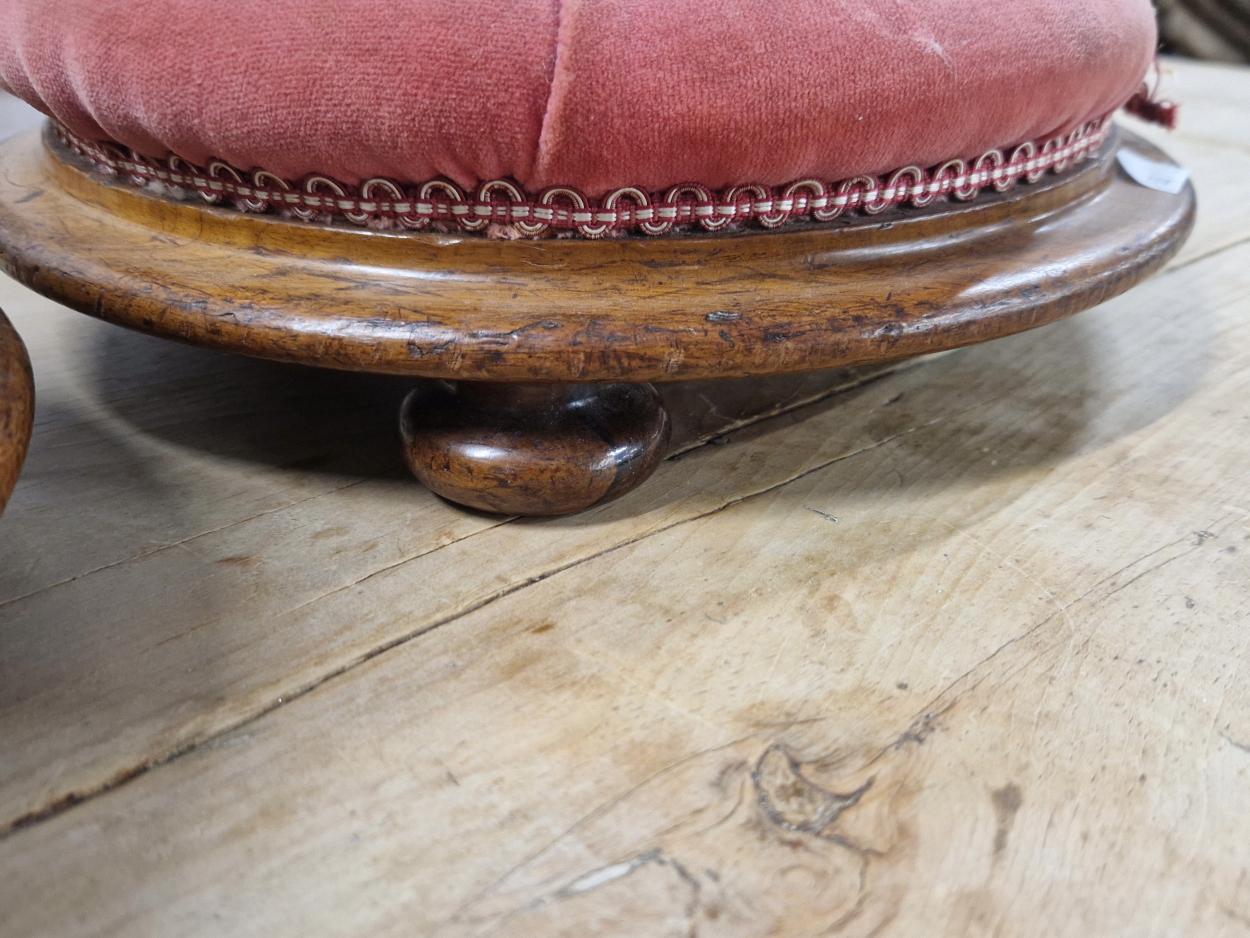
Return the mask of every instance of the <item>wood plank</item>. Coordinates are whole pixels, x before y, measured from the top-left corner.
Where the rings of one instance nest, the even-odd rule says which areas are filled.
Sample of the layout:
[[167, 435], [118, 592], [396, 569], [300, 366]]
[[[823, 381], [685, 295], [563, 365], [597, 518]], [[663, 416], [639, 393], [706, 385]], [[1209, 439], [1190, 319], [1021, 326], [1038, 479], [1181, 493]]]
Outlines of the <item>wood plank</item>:
[[[1250, 245], [1194, 263], [1080, 319], [956, 355], [850, 395], [874, 403], [875, 444], [793, 466], [786, 484], [743, 483], [728, 508], [661, 529], [545, 578], [356, 666], [265, 715], [86, 804], [11, 835], [0, 846], [0, 899], [11, 934], [644, 934], [1236, 934], [1249, 911], [1250, 674], [1245, 666], [1250, 507], [1244, 503], [1250, 452]], [[848, 434], [844, 406], [827, 406], [768, 422], [665, 468], [705, 478]], [[404, 620], [423, 607], [428, 569], [402, 565], [289, 614], [305, 630], [357, 616]], [[510, 524], [492, 531], [517, 537], [550, 527]]]

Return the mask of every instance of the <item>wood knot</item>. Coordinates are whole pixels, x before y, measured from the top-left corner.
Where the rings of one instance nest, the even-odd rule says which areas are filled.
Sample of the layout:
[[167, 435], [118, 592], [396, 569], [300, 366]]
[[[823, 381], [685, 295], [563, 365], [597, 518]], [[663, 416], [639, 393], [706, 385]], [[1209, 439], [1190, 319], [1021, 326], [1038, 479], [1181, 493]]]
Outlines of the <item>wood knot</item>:
[[839, 794], [820, 787], [803, 776], [800, 763], [779, 746], [774, 745], [763, 753], [752, 772], [758, 802], [767, 819], [786, 830], [818, 834], [834, 822], [843, 811], [856, 805], [862, 796], [872, 786], [874, 779], [870, 778], [859, 788], [848, 794]]

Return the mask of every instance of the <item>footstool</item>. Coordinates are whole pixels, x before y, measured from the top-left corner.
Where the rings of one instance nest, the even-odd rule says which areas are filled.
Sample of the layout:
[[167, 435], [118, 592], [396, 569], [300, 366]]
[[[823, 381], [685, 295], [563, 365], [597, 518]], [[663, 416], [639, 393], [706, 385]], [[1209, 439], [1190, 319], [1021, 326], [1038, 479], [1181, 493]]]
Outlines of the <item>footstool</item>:
[[0, 264], [25, 284], [87, 314], [167, 338], [254, 356], [422, 379], [404, 405], [401, 424], [407, 464], [427, 487], [463, 505], [508, 514], [562, 514], [605, 502], [641, 484], [664, 456], [670, 422], [652, 382], [770, 375], [896, 359], [976, 343], [1047, 323], [1104, 301], [1156, 270], [1179, 248], [1193, 223], [1193, 189], [1166, 192], [1135, 183], [1116, 164], [1121, 149], [1164, 169], [1168, 157], [1111, 122], [1123, 104], [1157, 117], [1166, 110], [1140, 92], [1157, 43], [1149, 0], [1015, 0], [994, 6], [965, 0], [666, 0], [272, 0], [263, 7], [212, 0], [0, 0], [0, 82], [52, 117], [44, 133], [0, 145]]

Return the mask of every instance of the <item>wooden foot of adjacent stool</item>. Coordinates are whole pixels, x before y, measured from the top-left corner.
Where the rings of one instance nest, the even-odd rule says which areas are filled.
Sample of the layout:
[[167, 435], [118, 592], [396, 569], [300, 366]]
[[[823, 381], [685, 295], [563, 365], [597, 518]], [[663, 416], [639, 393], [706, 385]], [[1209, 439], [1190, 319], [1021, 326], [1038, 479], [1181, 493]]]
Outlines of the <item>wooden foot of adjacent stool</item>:
[[532, 384], [429, 381], [416, 388], [403, 403], [401, 422], [406, 462], [420, 481], [443, 498], [484, 511], [521, 515], [557, 515], [579, 511], [624, 495], [650, 476], [666, 453], [671, 423], [655, 389], [650, 384]]
[[31, 435], [34, 407], [34, 387], [30, 361], [22, 341], [0, 310], [0, 513], [2, 513], [18, 477]]

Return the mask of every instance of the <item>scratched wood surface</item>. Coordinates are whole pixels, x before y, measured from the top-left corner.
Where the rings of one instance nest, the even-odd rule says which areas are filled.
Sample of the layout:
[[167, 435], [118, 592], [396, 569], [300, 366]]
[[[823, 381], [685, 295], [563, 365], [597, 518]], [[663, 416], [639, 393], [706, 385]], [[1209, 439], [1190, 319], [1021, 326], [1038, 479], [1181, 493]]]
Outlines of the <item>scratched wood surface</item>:
[[[1200, 227], [1165, 274], [1077, 319], [928, 362], [686, 451], [623, 501], [569, 520], [508, 522], [450, 509], [403, 478], [390, 422], [404, 382], [307, 371], [182, 348], [93, 323], [6, 283], [0, 301], [28, 342], [40, 392], [32, 450], [0, 531], [0, 935], [153, 935], [1243, 935], [1250, 931], [1250, 176], [1250, 72], [1176, 63], [1167, 89], [1186, 103], [1180, 132], [1152, 135], [1195, 173]], [[722, 426], [717, 388], [688, 388], [691, 441]]]

